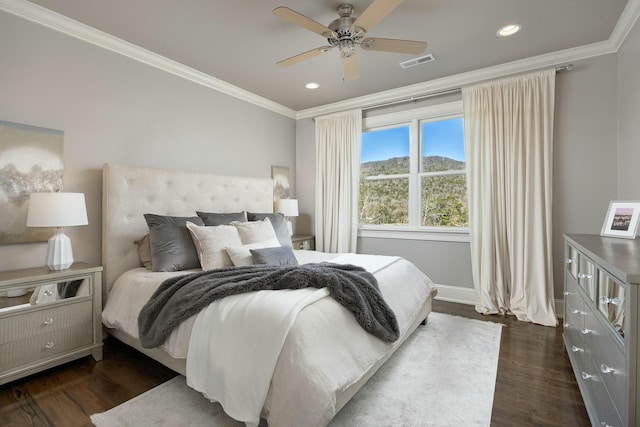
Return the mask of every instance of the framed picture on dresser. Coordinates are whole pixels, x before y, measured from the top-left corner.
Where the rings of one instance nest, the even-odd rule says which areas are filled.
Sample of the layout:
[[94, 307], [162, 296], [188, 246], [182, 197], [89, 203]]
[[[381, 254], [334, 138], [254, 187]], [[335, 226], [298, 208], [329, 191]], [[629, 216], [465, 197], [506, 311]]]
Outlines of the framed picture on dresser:
[[600, 235], [604, 236], [634, 239], [636, 235], [640, 217], [640, 201], [611, 201], [608, 209]]

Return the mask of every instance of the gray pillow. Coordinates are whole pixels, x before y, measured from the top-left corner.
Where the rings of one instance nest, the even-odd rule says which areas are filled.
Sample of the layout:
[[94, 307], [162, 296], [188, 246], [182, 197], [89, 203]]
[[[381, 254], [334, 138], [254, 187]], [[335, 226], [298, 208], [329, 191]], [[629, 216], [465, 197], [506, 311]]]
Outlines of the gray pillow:
[[281, 246], [286, 246], [293, 247], [290, 234], [285, 219], [284, 215], [277, 213], [257, 213], [247, 212], [247, 217], [249, 221], [258, 221], [266, 219], [264, 218], [269, 218], [276, 233], [276, 235]]
[[213, 213], [196, 211], [196, 214], [204, 221], [204, 225], [209, 226], [228, 225], [234, 221], [243, 222], [247, 222], [247, 217], [245, 211], [233, 213]]
[[254, 249], [250, 249], [251, 254], [252, 256], [253, 264], [280, 265], [299, 265], [291, 247], [285, 246], [281, 246], [279, 247], [274, 247]]
[[200, 263], [191, 235], [186, 227], [186, 222], [189, 221], [197, 225], [203, 226], [204, 224], [200, 217], [181, 217], [167, 216], [152, 214], [144, 214], [149, 230], [152, 263], [153, 271], [177, 271], [198, 268], [200, 268]]

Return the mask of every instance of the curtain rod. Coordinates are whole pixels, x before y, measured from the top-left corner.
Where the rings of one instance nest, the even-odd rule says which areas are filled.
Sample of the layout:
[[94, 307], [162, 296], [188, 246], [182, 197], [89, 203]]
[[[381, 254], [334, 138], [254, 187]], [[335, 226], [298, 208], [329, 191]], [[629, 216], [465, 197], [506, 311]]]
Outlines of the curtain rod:
[[[373, 109], [394, 105], [399, 104], [410, 102], [414, 102], [425, 99], [438, 96], [442, 96], [459, 92], [463, 89], [461, 88], [455, 88], [447, 90], [421, 95], [394, 101], [390, 101], [385, 103], [376, 104], [368, 106], [362, 108], [363, 111]], [[555, 68], [556, 74], [564, 71], [569, 71], [574, 68], [574, 64], [565, 64], [567, 65], [558, 66]]]

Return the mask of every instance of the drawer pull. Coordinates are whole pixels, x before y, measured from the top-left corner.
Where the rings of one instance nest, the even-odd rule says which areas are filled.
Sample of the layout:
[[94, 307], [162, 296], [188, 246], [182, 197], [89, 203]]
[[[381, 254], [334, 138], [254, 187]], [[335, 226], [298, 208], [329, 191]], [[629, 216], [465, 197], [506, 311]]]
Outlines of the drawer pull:
[[568, 291], [564, 291], [563, 294], [565, 296], [575, 295], [574, 294], [574, 293]]
[[581, 374], [582, 379], [585, 380], [591, 379], [595, 377], [594, 376], [584, 371], [582, 371]]
[[586, 315], [586, 312], [576, 309], [572, 309], [571, 312], [573, 314], [577, 314]]
[[43, 322], [45, 326], [46, 325], [52, 325], [54, 323], [54, 319], [52, 318], [48, 318]]
[[581, 334], [586, 335], [592, 332], [590, 331], [592, 330], [590, 330], [586, 328], [582, 328], [580, 331]]
[[45, 290], [44, 293], [45, 296], [51, 296], [53, 295], [53, 291], [49, 290]]
[[600, 423], [601, 427], [613, 427], [613, 425], [611, 425], [604, 421], [603, 421]]
[[565, 322], [564, 324], [563, 322], [563, 327], [566, 328], [572, 327], [571, 326], [571, 324], [567, 322]]
[[54, 343], [52, 342], [47, 342], [44, 347], [46, 348], [44, 349], [52, 349], [54, 347]]
[[566, 264], [570, 264], [575, 263], [578, 261], [575, 259], [571, 259], [569, 258], [565, 260]]
[[578, 278], [583, 279], [591, 279], [593, 278], [593, 274], [578, 273]]
[[617, 371], [611, 367], [610, 367], [603, 363], [603, 364], [600, 365], [600, 369], [603, 374], [609, 374], [609, 373], [613, 374]]
[[571, 351], [575, 353], [578, 352], [584, 352], [584, 350], [585, 349], [581, 348], [578, 347], [574, 345], [572, 346], [571, 347]]
[[612, 304], [617, 306], [621, 305], [621, 300], [618, 298], [609, 298], [605, 296], [601, 296], [600, 299], [600, 303], [603, 304]]

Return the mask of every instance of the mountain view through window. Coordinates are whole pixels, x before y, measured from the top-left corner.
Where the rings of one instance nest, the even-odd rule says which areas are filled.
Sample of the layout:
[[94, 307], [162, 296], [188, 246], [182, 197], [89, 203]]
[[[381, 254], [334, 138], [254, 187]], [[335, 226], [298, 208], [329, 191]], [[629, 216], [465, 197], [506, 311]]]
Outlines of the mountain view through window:
[[[458, 117], [444, 120], [417, 122], [417, 132], [412, 131], [412, 124], [363, 131], [360, 182], [359, 218], [361, 225], [408, 227], [468, 227], [468, 207], [466, 183], [466, 162], [464, 150], [463, 119]], [[412, 134], [417, 136], [418, 142], [411, 144]], [[417, 211], [412, 215], [411, 209]]]

